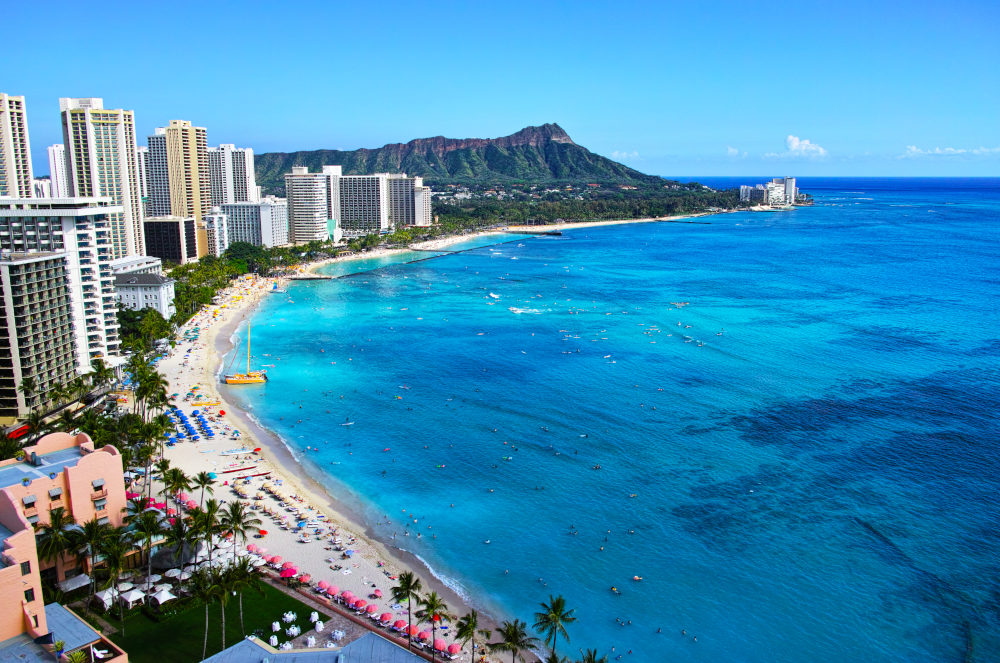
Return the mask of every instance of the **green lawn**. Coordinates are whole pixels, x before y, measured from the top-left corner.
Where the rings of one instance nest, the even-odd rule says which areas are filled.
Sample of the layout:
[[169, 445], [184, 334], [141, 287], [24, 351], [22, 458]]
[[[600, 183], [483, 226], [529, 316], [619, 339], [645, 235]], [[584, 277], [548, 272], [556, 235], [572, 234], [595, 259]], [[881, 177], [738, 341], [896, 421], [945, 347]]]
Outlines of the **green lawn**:
[[[128, 618], [125, 624], [125, 636], [121, 635], [119, 621], [104, 614], [103, 618], [120, 630], [109, 638], [125, 650], [133, 663], [160, 663], [167, 660], [176, 663], [196, 663], [200, 661], [205, 630], [205, 612], [203, 604], [199, 604], [165, 621], [155, 622], [140, 614]], [[244, 620], [247, 635], [255, 634], [266, 642], [271, 633], [271, 623], [288, 610], [298, 613], [297, 624], [303, 631], [307, 630], [308, 616], [313, 609], [266, 584], [263, 595], [253, 591], [245, 593], [243, 600]], [[207, 657], [221, 650], [221, 607], [219, 603], [209, 605], [209, 625]], [[226, 645], [230, 646], [243, 639], [239, 621], [239, 608], [237, 597], [232, 597], [226, 609]], [[322, 621], [329, 617], [320, 612]], [[278, 638], [285, 640], [284, 632]]]

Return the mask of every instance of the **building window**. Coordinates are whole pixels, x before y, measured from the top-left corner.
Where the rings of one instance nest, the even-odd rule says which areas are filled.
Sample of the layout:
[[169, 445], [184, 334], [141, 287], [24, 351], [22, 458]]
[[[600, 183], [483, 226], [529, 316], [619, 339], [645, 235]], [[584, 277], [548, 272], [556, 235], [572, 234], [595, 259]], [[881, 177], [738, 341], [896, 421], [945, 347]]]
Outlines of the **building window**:
[[98, 523], [102, 525], [107, 524], [109, 524], [109, 518], [105, 516], [98, 519]]
[[34, 588], [30, 588], [24, 591], [25, 601], [29, 603], [35, 601]]
[[31, 568], [30, 561], [25, 561], [21, 563], [21, 570], [22, 576], [30, 574]]
[[106, 507], [107, 500], [105, 499], [100, 499], [95, 501], [95, 509], [99, 511], [105, 509]]

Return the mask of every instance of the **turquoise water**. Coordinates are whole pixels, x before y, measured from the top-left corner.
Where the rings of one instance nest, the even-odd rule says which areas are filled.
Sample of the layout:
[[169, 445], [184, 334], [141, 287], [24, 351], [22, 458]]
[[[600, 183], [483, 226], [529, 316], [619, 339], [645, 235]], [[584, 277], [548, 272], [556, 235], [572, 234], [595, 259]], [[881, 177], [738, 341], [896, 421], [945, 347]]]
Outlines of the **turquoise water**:
[[818, 205], [788, 213], [720, 215], [703, 224], [646, 224], [567, 231], [562, 237], [527, 238], [407, 264], [390, 263], [429, 255], [405, 255], [363, 267], [373, 270], [329, 281], [296, 283], [285, 296], [272, 295], [254, 319], [255, 363], [274, 364], [264, 388], [229, 392], [307, 461], [310, 470], [367, 517], [380, 536], [418, 554], [481, 605], [527, 621], [548, 593], [563, 594], [578, 617], [564, 655], [589, 647], [633, 661], [987, 661], [1000, 659], [999, 509], [998, 326], [1000, 184], [997, 180], [805, 180]]

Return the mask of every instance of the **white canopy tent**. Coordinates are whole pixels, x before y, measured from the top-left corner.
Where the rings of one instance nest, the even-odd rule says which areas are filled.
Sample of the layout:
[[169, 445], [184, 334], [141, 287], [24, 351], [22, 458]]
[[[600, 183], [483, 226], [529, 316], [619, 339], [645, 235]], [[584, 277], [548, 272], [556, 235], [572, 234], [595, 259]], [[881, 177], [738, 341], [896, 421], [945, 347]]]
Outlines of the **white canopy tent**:
[[162, 605], [162, 604], [172, 600], [175, 600], [177, 597], [167, 590], [161, 590], [151, 597], [151, 600], [155, 602], [158, 605]]
[[145, 598], [145, 594], [143, 592], [136, 589], [129, 590], [130, 591], [123, 593], [118, 597], [120, 601], [124, 602], [126, 606], [130, 608], [137, 604], [142, 602]]

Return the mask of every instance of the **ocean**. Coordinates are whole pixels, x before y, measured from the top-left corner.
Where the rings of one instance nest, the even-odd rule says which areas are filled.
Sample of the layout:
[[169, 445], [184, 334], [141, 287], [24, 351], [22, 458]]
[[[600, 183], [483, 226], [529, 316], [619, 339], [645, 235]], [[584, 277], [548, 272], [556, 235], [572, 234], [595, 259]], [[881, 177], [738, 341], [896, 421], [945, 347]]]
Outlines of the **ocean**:
[[[789, 212], [724, 214], [684, 223], [635, 224], [573, 230], [556, 237], [503, 237], [511, 241], [439, 255], [420, 253], [331, 267], [341, 279], [291, 284], [286, 295], [272, 295], [253, 317], [254, 364], [271, 364], [267, 386], [227, 392], [282, 438], [311, 473], [367, 520], [382, 539], [413, 552], [480, 607], [531, 622], [540, 601], [562, 593], [578, 619], [559, 648], [566, 657], [594, 647], [614, 660], [773, 663], [810, 661], [923, 662], [1000, 660], [1000, 329], [1000, 179], [800, 179], [799, 187], [815, 197], [815, 206]], [[717, 187], [748, 180], [702, 178]]]

